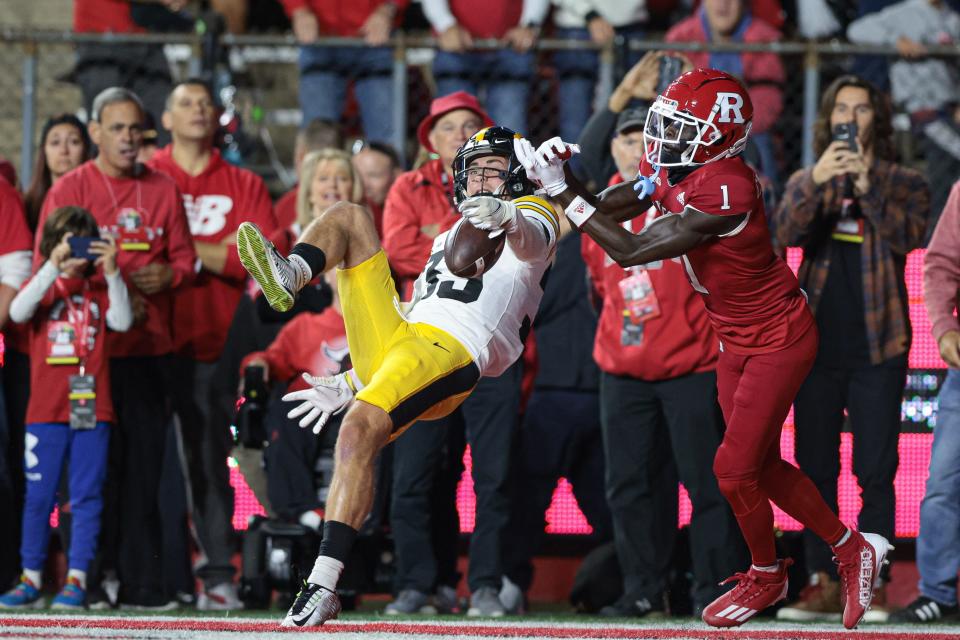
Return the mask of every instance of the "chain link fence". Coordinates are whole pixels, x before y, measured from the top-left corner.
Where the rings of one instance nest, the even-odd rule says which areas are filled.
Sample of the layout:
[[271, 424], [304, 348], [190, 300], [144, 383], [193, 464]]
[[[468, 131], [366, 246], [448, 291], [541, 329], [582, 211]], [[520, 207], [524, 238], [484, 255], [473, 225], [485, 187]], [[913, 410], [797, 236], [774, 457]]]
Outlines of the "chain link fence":
[[[822, 88], [841, 73], [858, 73], [888, 91], [890, 63], [899, 59], [893, 48], [824, 43], [723, 44], [666, 43], [653, 40], [622, 42], [600, 52], [588, 41], [543, 39], [529, 56], [510, 57], [496, 41], [477, 41], [478, 58], [460, 60], [451, 75], [450, 55], [436, 50], [432, 38], [399, 35], [392, 42], [392, 66], [382, 74], [390, 92], [389, 106], [380, 116], [392, 124], [391, 141], [410, 166], [417, 156], [416, 127], [437, 91], [452, 88], [474, 89], [492, 114], [523, 114], [514, 125], [535, 140], [577, 131], [592, 108], [603, 104], [632, 61], [650, 48], [715, 54], [772, 52], [778, 55], [786, 72], [783, 82], [773, 87], [781, 93], [783, 105], [767, 135], [774, 160], [774, 183], [780, 187], [794, 170], [815, 161], [812, 148], [813, 126]], [[210, 42], [193, 35], [124, 36], [41, 31], [0, 30], [0, 63], [6, 71], [0, 85], [0, 154], [16, 164], [23, 183], [27, 182], [41, 124], [52, 114], [83, 111], [81, 91], [72, 81], [77, 43], [151, 43], [164, 47], [173, 79], [204, 75], [219, 89], [228, 88], [231, 106], [243, 124], [242, 162], [266, 177], [277, 192], [292, 183], [292, 142], [301, 122], [298, 94], [298, 47], [291, 36], [222, 36], [211, 56]], [[939, 214], [948, 188], [960, 171], [960, 114], [946, 114], [933, 129], [914, 120], [900, 108], [893, 112], [898, 159], [924, 172], [933, 186], [935, 214]], [[347, 92], [341, 122], [348, 137], [363, 137], [359, 105], [352, 89]], [[318, 44], [342, 48], [359, 57], [364, 50], [362, 40], [329, 38]], [[957, 47], [940, 47], [929, 54], [956, 68], [960, 61]], [[508, 84], [518, 89], [513, 98], [504, 99], [502, 89]], [[586, 105], [587, 113], [569, 107], [574, 101]], [[920, 73], [915, 79], [920, 91], [925, 80]]]

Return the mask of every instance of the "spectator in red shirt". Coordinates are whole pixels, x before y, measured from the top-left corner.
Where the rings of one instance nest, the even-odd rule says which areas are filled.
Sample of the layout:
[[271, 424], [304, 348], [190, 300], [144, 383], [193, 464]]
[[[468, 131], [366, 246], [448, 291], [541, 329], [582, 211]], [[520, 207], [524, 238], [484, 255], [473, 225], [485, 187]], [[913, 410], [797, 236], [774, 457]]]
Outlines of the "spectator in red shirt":
[[[27, 482], [21, 548], [23, 575], [18, 586], [0, 598], [0, 608], [32, 608], [40, 604], [41, 577], [49, 536], [49, 519], [59, 485], [61, 470], [68, 460], [71, 521], [67, 582], [52, 603], [52, 608], [81, 610], [85, 607], [88, 567], [97, 549], [110, 428], [116, 417], [110, 398], [110, 377], [105, 343], [115, 337], [106, 330], [124, 332], [133, 325], [128, 291], [116, 263], [117, 251], [115, 239], [100, 240], [96, 219], [87, 211], [76, 206], [56, 209], [47, 219], [40, 235], [39, 255], [46, 260], [29, 283], [18, 293], [11, 306], [11, 319], [30, 325], [31, 379], [32, 393], [28, 409], [25, 468]], [[70, 240], [95, 238], [87, 252], [95, 259], [78, 256]], [[104, 275], [95, 274], [100, 266]]]
[[[347, 3], [337, 0], [281, 0], [291, 20], [294, 34], [301, 46], [299, 61], [300, 78], [299, 85], [300, 104], [304, 124], [318, 118], [337, 122], [341, 119], [348, 80], [354, 80], [354, 88], [366, 138], [389, 144], [394, 142], [391, 79], [394, 53], [387, 45], [393, 29], [398, 26], [409, 0], [357, 0]], [[333, 36], [363, 38], [366, 46], [360, 47], [317, 46], [313, 44], [321, 36]]]
[[[170, 67], [161, 44], [125, 44], [92, 42], [78, 44], [76, 50], [76, 63], [73, 75], [83, 94], [83, 104], [88, 114], [92, 112], [94, 98], [107, 88], [119, 86], [132, 90], [140, 97], [146, 110], [158, 120], [162, 113], [165, 99], [171, 88]], [[131, 16], [131, 2], [127, 0], [74, 0], [74, 31], [78, 33], [109, 33], [124, 34], [143, 33], [147, 30], [136, 23]], [[161, 145], [168, 143], [168, 138], [161, 134]], [[172, 4], [171, 0], [167, 0], [164, 4]]]
[[[529, 89], [534, 70], [534, 55], [532, 49], [549, 8], [548, 0], [496, 0], [480, 3], [469, 0], [423, 0], [423, 10], [437, 36], [439, 49], [434, 58], [432, 69], [439, 96], [462, 90], [479, 96], [478, 89], [483, 89], [486, 104], [496, 124], [520, 132], [527, 131], [527, 114]], [[474, 39], [499, 39], [504, 45], [499, 50], [471, 51]]]
[[173, 303], [173, 345], [172, 382], [174, 405], [180, 418], [182, 439], [193, 498], [194, 520], [207, 562], [199, 573], [205, 585], [196, 605], [202, 610], [229, 610], [243, 607], [232, 581], [234, 569], [231, 563], [232, 520], [234, 499], [226, 461], [231, 449], [230, 416], [218, 409], [226, 403], [218, 402], [211, 387], [233, 315], [245, 288], [247, 278], [235, 248], [235, 230], [242, 221], [252, 221], [270, 234], [277, 226], [269, 195], [263, 180], [248, 170], [237, 168], [224, 161], [212, 141], [217, 128], [215, 101], [209, 87], [201, 82], [189, 80], [179, 84], [169, 96], [162, 124], [171, 133], [172, 143], [156, 153], [149, 166], [173, 178], [182, 196], [200, 267], [192, 284], [181, 288]]
[[[294, 157], [294, 168], [296, 179], [299, 180], [303, 159], [308, 153], [330, 148], [335, 149], [343, 149], [343, 136], [338, 124], [327, 120], [317, 119], [307, 124], [307, 126], [299, 130], [295, 138]], [[275, 203], [275, 211], [279, 227], [286, 228], [293, 224], [297, 218], [296, 202], [299, 188], [295, 185]]]
[[400, 160], [395, 150], [391, 147], [382, 143], [357, 141], [354, 146], [352, 161], [354, 168], [358, 175], [364, 191], [364, 203], [371, 212], [379, 235], [383, 236], [382, 222], [385, 200], [390, 189], [400, 172]]
[[161, 594], [160, 519], [157, 497], [168, 419], [166, 361], [174, 346], [171, 332], [173, 291], [192, 282], [197, 258], [180, 195], [172, 179], [135, 162], [140, 147], [143, 110], [138, 95], [116, 86], [101, 93], [94, 101], [89, 132], [100, 155], [59, 179], [46, 196], [39, 223], [42, 227], [48, 215], [59, 206], [80, 206], [91, 212], [104, 232], [116, 236], [119, 247], [118, 264], [125, 279], [133, 285], [131, 297], [134, 313], [134, 327], [108, 344], [113, 385], [112, 396], [119, 416], [112, 441], [117, 448], [118, 469], [109, 490], [117, 490], [116, 504], [107, 499], [105, 523], [119, 523], [119, 532], [104, 531], [101, 547], [108, 556], [115, 551], [121, 580], [120, 602], [139, 607], [165, 607], [171, 603]]
[[0, 179], [0, 331], [0, 440], [0, 513], [7, 514], [0, 526], [0, 590], [11, 584], [18, 572], [20, 563], [18, 555], [22, 498], [24, 489], [22, 466], [23, 462], [24, 422], [27, 401], [29, 397], [29, 366], [27, 357], [28, 343], [23, 327], [7, 321], [10, 304], [20, 287], [30, 276], [33, 240], [27, 225], [20, 197], [15, 188], [5, 180]]
[[[783, 87], [786, 77], [782, 62], [775, 52], [728, 53], [724, 52], [687, 52], [694, 67], [719, 69], [741, 79], [747, 88], [754, 106], [754, 120], [750, 138], [760, 157], [760, 171], [774, 182], [778, 181], [778, 170], [771, 132], [783, 109]], [[752, 14], [745, 0], [706, 0], [696, 13], [672, 27], [665, 36], [666, 42], [733, 42], [754, 43], [779, 41], [783, 36], [778, 30]]]
[[42, 130], [30, 183], [25, 192], [24, 199], [28, 223], [31, 231], [35, 231], [44, 199], [54, 182], [67, 173], [89, 160], [92, 154], [92, 146], [85, 125], [73, 114], [62, 114], [47, 120]]

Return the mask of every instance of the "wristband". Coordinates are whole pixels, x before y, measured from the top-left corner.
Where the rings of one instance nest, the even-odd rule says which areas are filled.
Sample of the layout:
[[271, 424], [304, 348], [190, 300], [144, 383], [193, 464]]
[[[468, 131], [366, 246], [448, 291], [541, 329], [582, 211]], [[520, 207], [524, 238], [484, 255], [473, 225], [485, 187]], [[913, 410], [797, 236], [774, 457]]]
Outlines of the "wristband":
[[596, 208], [591, 205], [581, 197], [577, 196], [565, 209], [565, 213], [568, 219], [579, 229], [585, 224], [596, 211]]
[[567, 189], [568, 187], [565, 180], [561, 180], [561, 181], [543, 185], [548, 196], [555, 197]]

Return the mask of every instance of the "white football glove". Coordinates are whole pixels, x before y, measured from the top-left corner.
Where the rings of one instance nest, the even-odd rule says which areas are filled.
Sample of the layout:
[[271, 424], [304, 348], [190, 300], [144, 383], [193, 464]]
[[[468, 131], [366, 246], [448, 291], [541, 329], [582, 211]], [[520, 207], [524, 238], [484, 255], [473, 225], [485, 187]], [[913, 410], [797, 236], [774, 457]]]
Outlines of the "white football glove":
[[574, 155], [580, 152], [579, 145], [566, 143], [559, 137], [553, 137], [540, 145], [535, 151], [529, 141], [525, 139], [515, 139], [514, 144], [514, 149], [518, 159], [525, 168], [528, 178], [538, 184], [546, 191], [548, 196], [556, 196], [567, 188], [563, 168], [563, 164]]
[[299, 421], [299, 426], [304, 429], [311, 423], [315, 421], [312, 429], [315, 434], [319, 434], [331, 415], [338, 415], [347, 409], [354, 399], [354, 392], [346, 378], [348, 372], [329, 377], [313, 376], [307, 373], [302, 374], [303, 380], [309, 384], [311, 388], [285, 394], [282, 399], [289, 402], [302, 402], [287, 414], [288, 418], [294, 419], [304, 415]]
[[481, 195], [467, 198], [458, 207], [459, 211], [468, 222], [479, 229], [490, 231], [489, 237], [493, 238], [501, 234], [504, 230], [510, 231], [517, 215], [517, 206], [512, 202], [491, 196]]

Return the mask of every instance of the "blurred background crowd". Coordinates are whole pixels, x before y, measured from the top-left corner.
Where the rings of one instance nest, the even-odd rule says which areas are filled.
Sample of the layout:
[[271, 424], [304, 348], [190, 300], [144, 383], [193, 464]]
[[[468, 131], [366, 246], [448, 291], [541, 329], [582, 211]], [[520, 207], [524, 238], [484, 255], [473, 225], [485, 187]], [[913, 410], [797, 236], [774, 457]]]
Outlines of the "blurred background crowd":
[[[762, 176], [771, 238], [798, 271], [822, 334], [817, 362], [794, 405], [794, 458], [836, 509], [843, 447], [850, 446], [861, 499], [859, 528], [897, 538], [897, 478], [907, 384], [926, 371], [928, 410], [919, 428], [930, 464], [915, 558], [921, 581], [903, 597], [887, 597], [893, 576], [883, 573], [868, 621], [924, 622], [957, 615], [957, 571], [960, 566], [960, 448], [956, 372], [960, 331], [956, 318], [960, 202], [960, 12], [947, 0], [701, 0], [207, 0], [16, 0], [0, 26], [0, 58], [8, 67], [0, 109], [0, 314], [4, 350], [0, 402], [0, 579], [0, 606], [36, 606], [51, 592], [58, 607], [238, 609], [287, 599], [315, 554], [338, 425], [317, 436], [287, 418], [282, 393], [306, 386], [298, 374], [333, 375], [350, 367], [337, 288], [318, 278], [286, 314], [270, 310], [238, 262], [234, 232], [241, 221], [255, 221], [284, 253], [313, 218], [338, 199], [363, 204], [374, 218], [403, 298], [427, 263], [433, 239], [460, 217], [452, 203], [454, 154], [471, 134], [496, 122], [538, 142], [556, 134], [583, 147], [573, 168], [597, 190], [636, 176], [648, 104], [678, 74], [697, 65], [722, 69], [743, 80], [756, 112], [745, 158]], [[584, 557], [569, 600], [581, 610], [608, 616], [697, 615], [746, 559], [746, 548], [711, 470], [724, 427], [714, 391], [718, 342], [679, 260], [622, 270], [592, 242], [567, 229], [522, 359], [498, 379], [485, 379], [455, 415], [412, 427], [380, 459], [377, 497], [343, 586], [346, 602], [370, 591], [389, 591], [386, 614], [458, 613], [468, 592], [472, 615], [496, 616], [528, 610], [536, 557], [550, 547], [544, 519], [560, 479], [566, 481], [590, 527], [566, 553]], [[788, 620], [839, 620], [838, 578], [827, 547], [805, 534], [782, 542], [798, 560], [790, 602], [775, 614]], [[930, 240], [921, 323], [906, 283], [909, 256], [922, 256]], [[473, 532], [463, 540], [457, 495], [466, 464], [476, 498]], [[234, 529], [236, 468], [263, 514]], [[630, 289], [647, 277], [660, 302], [657, 314], [630, 313]], [[85, 272], [70, 270], [79, 250], [67, 235], [99, 237]], [[932, 336], [942, 360], [918, 365], [910, 346]], [[680, 484], [693, 510], [678, 530]], [[626, 223], [637, 233], [656, 213]], [[60, 274], [86, 283], [65, 291]]]

